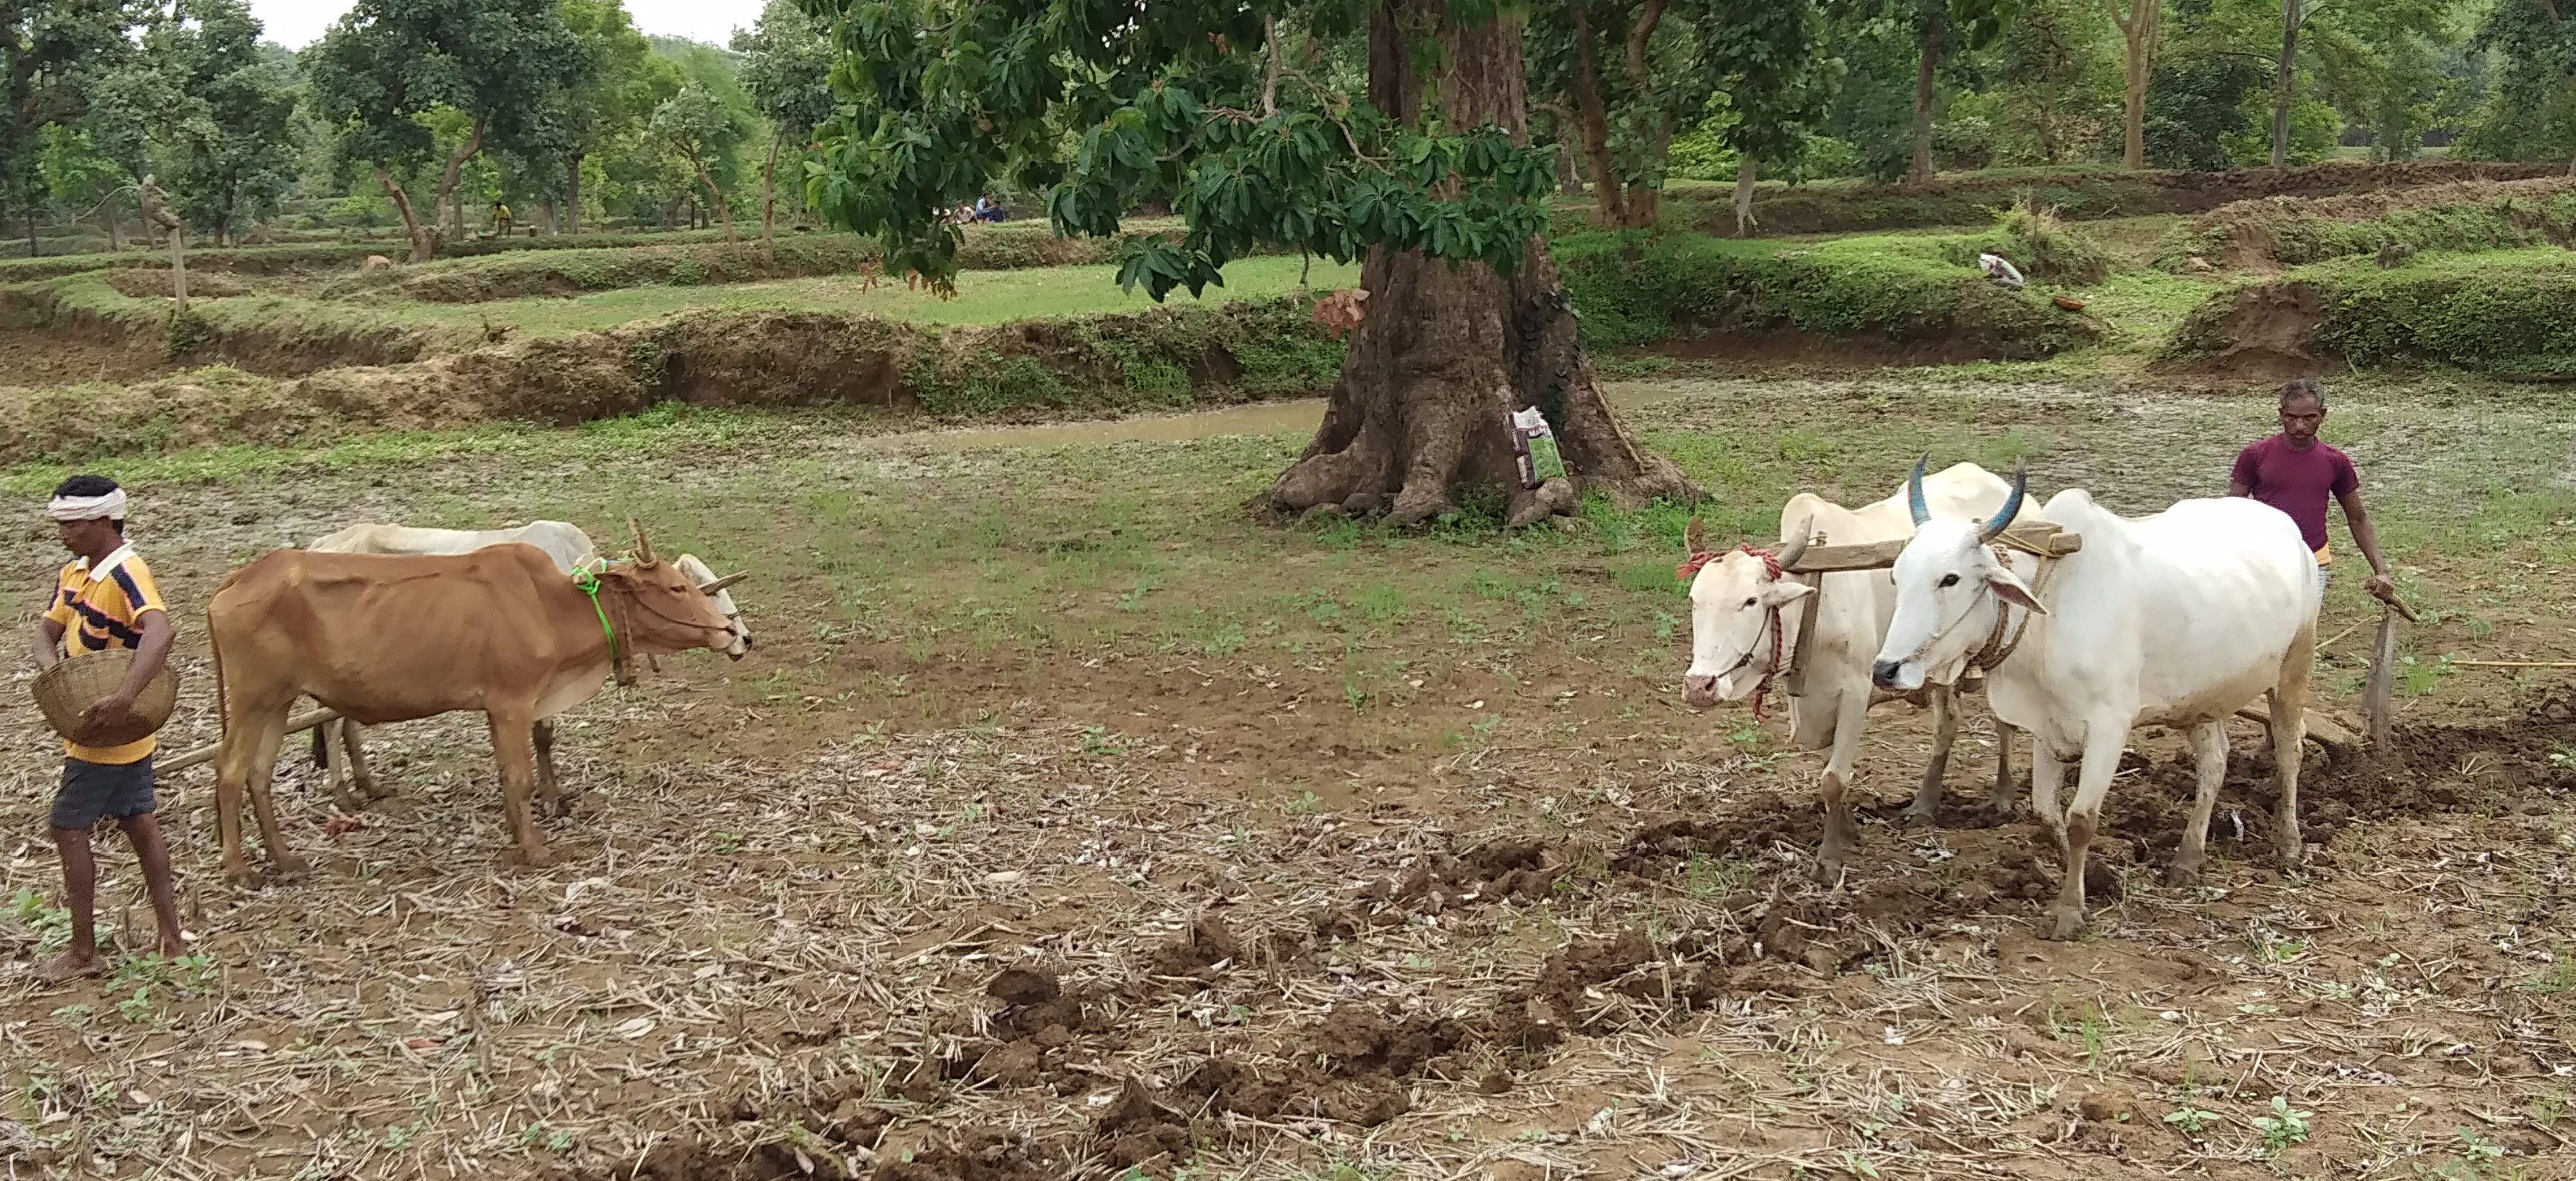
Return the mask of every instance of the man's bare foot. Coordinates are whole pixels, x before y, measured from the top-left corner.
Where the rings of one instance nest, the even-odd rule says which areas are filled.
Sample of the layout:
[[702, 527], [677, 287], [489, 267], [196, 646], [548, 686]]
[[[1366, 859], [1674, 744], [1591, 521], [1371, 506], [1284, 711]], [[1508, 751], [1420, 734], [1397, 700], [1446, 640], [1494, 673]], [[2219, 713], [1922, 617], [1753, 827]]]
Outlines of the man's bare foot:
[[155, 952], [165, 960], [176, 959], [189, 954], [190, 947], [181, 937], [173, 935], [165, 935], [160, 938]]
[[104, 969], [95, 954], [84, 957], [68, 952], [38, 969], [39, 981], [48, 984], [57, 984], [81, 977], [95, 977], [103, 974]]

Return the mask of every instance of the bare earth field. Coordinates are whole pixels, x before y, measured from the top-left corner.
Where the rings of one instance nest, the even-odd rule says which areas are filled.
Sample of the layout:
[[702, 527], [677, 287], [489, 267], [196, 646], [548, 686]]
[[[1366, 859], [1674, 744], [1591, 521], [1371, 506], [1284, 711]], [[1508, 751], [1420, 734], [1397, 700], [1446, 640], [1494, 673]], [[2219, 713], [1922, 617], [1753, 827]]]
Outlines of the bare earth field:
[[[135, 536], [182, 614], [183, 696], [171, 749], [212, 740], [211, 686], [196, 609], [233, 564], [360, 519], [454, 526], [562, 516], [610, 541], [624, 512], [732, 572], [759, 644], [743, 663], [695, 653], [574, 713], [561, 746], [579, 807], [546, 827], [553, 868], [511, 865], [481, 726], [456, 717], [374, 730], [378, 769], [400, 794], [362, 817], [337, 815], [304, 757], [282, 767], [280, 801], [311, 878], [231, 892], [215, 876], [207, 771], [164, 782], [198, 956], [173, 964], [123, 956], [112, 978], [45, 988], [32, 967], [63, 935], [42, 819], [59, 757], [20, 687], [0, 695], [0, 895], [0, 1156], [14, 1176], [1054, 1179], [1059, 1178], [2576, 1178], [2576, 706], [2557, 671], [2460, 668], [2447, 658], [2569, 659], [2576, 428], [2542, 390], [2339, 384], [2328, 436], [2353, 452], [2423, 626], [2408, 633], [2393, 751], [2306, 769], [2307, 869], [2289, 878], [2264, 865], [2269, 780], [2251, 753], [2232, 769], [2201, 890], [2159, 884], [2191, 789], [2179, 741], [2148, 732], [2114, 792], [2091, 931], [2069, 944], [2032, 934], [2056, 862], [2028, 817], [1984, 828], [1966, 811], [1992, 769], [1992, 724], [1974, 705], [1941, 826], [1901, 828], [1929, 725], [1899, 705], [1875, 713], [1861, 771], [1867, 839], [1841, 883], [1811, 881], [1816, 755], [1786, 748], [1784, 721], [1680, 705], [1689, 623], [1674, 577], [1682, 515], [1594, 510], [1576, 531], [1504, 538], [1474, 520], [1417, 534], [1257, 520], [1241, 508], [1304, 443], [1303, 433], [1115, 443], [1124, 426], [1019, 433], [1001, 450], [829, 416], [659, 414], [572, 431], [505, 430], [105, 465], [136, 491]], [[1669, 380], [1623, 391], [1650, 440], [1705, 482], [1718, 536], [1768, 535], [1793, 488], [1862, 501], [1891, 493], [1913, 455], [2031, 465], [2039, 492], [2079, 485], [2130, 511], [2222, 487], [2233, 450], [2264, 430], [2269, 400], [2084, 386], [1871, 379]], [[2328, 604], [2327, 704], [2351, 709], [2368, 637], [2354, 553]], [[22, 630], [60, 553], [24, 511], [0, 547]], [[132, 947], [151, 924], [129, 852], [103, 841], [102, 920]], [[0, 490], [29, 504], [61, 471], [0, 474]]]

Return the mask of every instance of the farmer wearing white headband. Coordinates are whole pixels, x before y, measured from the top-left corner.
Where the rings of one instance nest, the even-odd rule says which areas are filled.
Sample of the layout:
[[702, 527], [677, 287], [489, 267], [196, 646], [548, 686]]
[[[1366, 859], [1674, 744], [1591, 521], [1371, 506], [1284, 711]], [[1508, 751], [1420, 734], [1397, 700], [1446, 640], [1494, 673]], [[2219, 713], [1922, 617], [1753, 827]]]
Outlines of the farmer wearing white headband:
[[[144, 687], [164, 665], [175, 636], [168, 612], [148, 568], [123, 536], [127, 494], [106, 476], [82, 475], [65, 480], [46, 507], [74, 560], [61, 569], [52, 601], [35, 631], [33, 652], [40, 670], [60, 661], [120, 648], [134, 650], [136, 657], [119, 688], [87, 711], [93, 724], [121, 723]], [[158, 951], [166, 957], [184, 954], [171, 865], [154, 817], [153, 736], [136, 742], [114, 747], [92, 747], [66, 742], [67, 758], [49, 821], [62, 860], [73, 934], [67, 953], [43, 970], [50, 981], [100, 973], [93, 923], [94, 870], [90, 832], [102, 819], [117, 819], [137, 852], [158, 922]]]

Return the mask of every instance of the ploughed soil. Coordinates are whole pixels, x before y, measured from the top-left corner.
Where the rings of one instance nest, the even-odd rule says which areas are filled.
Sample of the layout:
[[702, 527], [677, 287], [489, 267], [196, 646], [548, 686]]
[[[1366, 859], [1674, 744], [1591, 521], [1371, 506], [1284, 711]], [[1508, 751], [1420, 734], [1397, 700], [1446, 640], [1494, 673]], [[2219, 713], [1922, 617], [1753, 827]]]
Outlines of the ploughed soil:
[[[1424, 609], [1367, 643], [1412, 682], [1359, 680], [1361, 650], [1273, 645], [1258, 619], [1202, 645], [870, 632], [867, 605], [888, 584], [828, 531], [833, 504], [956, 479], [1010, 500], [1009, 480], [928, 454], [872, 457], [820, 432], [725, 453], [635, 458], [681, 490], [733, 469], [768, 473], [778, 501], [740, 520], [771, 557], [741, 594], [760, 644], [741, 665], [693, 653], [568, 715], [558, 751], [577, 806], [545, 826], [550, 868], [512, 863], [481, 730], [460, 716], [372, 730], [370, 752], [396, 795], [357, 817], [336, 813], [301, 754], [285, 759], [277, 788], [288, 840], [317, 864], [307, 880], [233, 892], [215, 881], [207, 774], [172, 774], [163, 795], [202, 964], [119, 960], [110, 979], [40, 985], [55, 862], [30, 839], [0, 865], [0, 888], [28, 898], [0, 920], [0, 1025], [26, 1080], [0, 1115], [0, 1146], [37, 1169], [168, 1173], [1027, 1181], [1079, 1177], [1914, 1177], [2419, 1176], [2456, 1165], [2564, 1176], [2575, 1047], [2576, 707], [2565, 694], [2411, 696], [2389, 752], [2308, 760], [2300, 783], [2308, 858], [2294, 874], [2270, 864], [2271, 770], [2244, 728], [2197, 890], [2160, 884], [2192, 782], [2177, 739], [2143, 732], [2111, 793], [2084, 940], [2052, 944], [2031, 934], [2056, 881], [2055, 850], [2027, 816], [1978, 816], [1995, 731], [1972, 706], [1936, 826], [1900, 825], [1929, 735], [1902, 705], [1873, 713], [1861, 766], [1865, 842], [1839, 882], [1812, 880], [1817, 755], [1785, 749], [1780, 722], [1678, 705], [1688, 627], [1592, 615], [1563, 592], [1619, 593], [1577, 554], [1416, 542], [1344, 559], [1297, 534], [1260, 537], [1259, 577], [1287, 591], [1322, 570], [1359, 582], [1424, 569], [1553, 590], [1528, 645]], [[154, 488], [150, 555], [173, 602], [198, 604], [237, 560], [345, 518], [402, 519], [425, 505], [520, 503], [525, 487], [598, 480], [607, 464], [468, 457]], [[8, 699], [2, 821], [32, 834], [50, 792], [54, 752], [22, 695]], [[101, 914], [122, 949], [150, 926], [130, 853], [103, 833]], [[190, 621], [172, 751], [212, 739], [204, 651]], [[967, 567], [1069, 560], [1118, 544], [1107, 523], [1096, 535], [958, 557]], [[41, 529], [8, 542], [6, 576], [30, 586], [54, 565]], [[1189, 612], [1140, 582], [1119, 610]], [[1032, 590], [1044, 612], [1087, 610], [1088, 597]]]

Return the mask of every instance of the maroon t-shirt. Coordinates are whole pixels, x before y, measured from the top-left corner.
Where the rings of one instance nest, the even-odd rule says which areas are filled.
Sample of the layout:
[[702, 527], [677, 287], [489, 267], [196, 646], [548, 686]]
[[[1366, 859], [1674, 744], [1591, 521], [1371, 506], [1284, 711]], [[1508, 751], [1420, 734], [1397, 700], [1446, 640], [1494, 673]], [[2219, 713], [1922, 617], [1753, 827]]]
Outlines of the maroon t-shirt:
[[2296, 447], [2278, 433], [2251, 444], [2240, 453], [2232, 472], [2232, 480], [2247, 487], [2252, 498], [2282, 511], [2295, 521], [2311, 551], [2322, 551], [2327, 545], [2327, 511], [2329, 499], [2351, 492], [2358, 487], [2357, 470], [2342, 451], [2317, 440], [2305, 448]]

